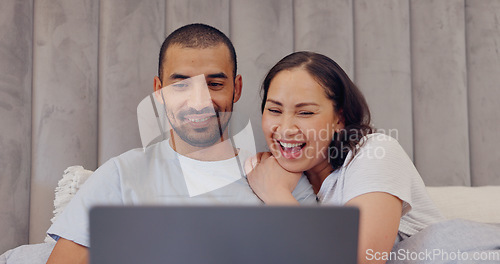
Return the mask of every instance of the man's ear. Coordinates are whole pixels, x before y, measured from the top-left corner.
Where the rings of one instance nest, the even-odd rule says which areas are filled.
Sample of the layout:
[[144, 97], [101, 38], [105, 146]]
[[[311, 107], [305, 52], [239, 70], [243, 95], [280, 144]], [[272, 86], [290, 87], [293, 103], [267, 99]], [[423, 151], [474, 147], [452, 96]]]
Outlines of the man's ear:
[[159, 77], [157, 76], [155, 76], [154, 79], [154, 94], [156, 101], [157, 101], [162, 104], [164, 104], [163, 99], [161, 92], [162, 87], [162, 83]]
[[154, 79], [154, 90], [155, 92], [161, 89], [162, 88], [162, 84], [160, 78], [157, 76], [155, 76]]
[[233, 103], [235, 103], [240, 99], [242, 91], [242, 77], [241, 75], [237, 75], [234, 82], [234, 96]]

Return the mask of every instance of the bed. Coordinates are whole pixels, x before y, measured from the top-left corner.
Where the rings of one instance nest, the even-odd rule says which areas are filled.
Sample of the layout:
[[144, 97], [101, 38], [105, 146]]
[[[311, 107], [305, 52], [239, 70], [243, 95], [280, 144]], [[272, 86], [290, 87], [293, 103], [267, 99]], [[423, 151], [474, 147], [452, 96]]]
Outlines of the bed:
[[[423, 252], [427, 250], [433, 250], [436, 246], [435, 241], [446, 238], [452, 241], [462, 243], [446, 243], [450, 253], [455, 248], [459, 247], [482, 252], [491, 252], [493, 257], [498, 256], [494, 263], [500, 262], [500, 202], [500, 186], [465, 187], [461, 186], [447, 186], [443, 187], [426, 187], [430, 196], [448, 220], [430, 228], [418, 236], [413, 243], [401, 244], [392, 251], [405, 250], [402, 252]], [[52, 222], [56, 219], [73, 196], [93, 172], [80, 166], [71, 166], [66, 169], [55, 190], [54, 208]], [[44, 243], [19, 246], [0, 255], [0, 264], [11, 264], [28, 263], [32, 264], [45, 263], [55, 243], [53, 239], [47, 236]], [[477, 241], [462, 239], [479, 234], [481, 238]], [[462, 234], [461, 239], [456, 238], [457, 230], [467, 230], [468, 233]], [[423, 263], [419, 258], [412, 261], [405, 259], [404, 263]], [[397, 260], [389, 263], [397, 263], [402, 259]], [[440, 262], [433, 259], [432, 263]], [[483, 261], [480, 263], [489, 263]]]

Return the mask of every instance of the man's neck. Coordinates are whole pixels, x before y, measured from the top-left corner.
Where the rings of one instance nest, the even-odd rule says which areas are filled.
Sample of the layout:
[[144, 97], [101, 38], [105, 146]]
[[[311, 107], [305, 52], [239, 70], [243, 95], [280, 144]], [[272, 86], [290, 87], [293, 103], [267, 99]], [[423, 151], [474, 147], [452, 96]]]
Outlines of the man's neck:
[[206, 147], [198, 147], [190, 145], [182, 140], [181, 138], [174, 134], [170, 138], [169, 143], [173, 150], [182, 155], [192, 159], [203, 161], [216, 161], [228, 159], [235, 157], [237, 155], [237, 151], [231, 142], [228, 138], [226, 134], [214, 144], [210, 146]]

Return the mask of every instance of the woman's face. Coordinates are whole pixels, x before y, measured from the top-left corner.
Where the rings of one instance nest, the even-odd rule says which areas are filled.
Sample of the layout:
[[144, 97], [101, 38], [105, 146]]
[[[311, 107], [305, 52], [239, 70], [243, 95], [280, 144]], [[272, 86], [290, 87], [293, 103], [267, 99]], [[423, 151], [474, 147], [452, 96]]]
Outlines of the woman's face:
[[328, 148], [335, 130], [341, 129], [340, 117], [334, 112], [334, 103], [326, 96], [324, 88], [320, 86], [306, 70], [298, 68], [279, 72], [271, 81], [263, 114], [262, 125], [266, 141], [273, 155], [284, 169], [293, 172], [300, 172], [323, 168], [328, 165]]

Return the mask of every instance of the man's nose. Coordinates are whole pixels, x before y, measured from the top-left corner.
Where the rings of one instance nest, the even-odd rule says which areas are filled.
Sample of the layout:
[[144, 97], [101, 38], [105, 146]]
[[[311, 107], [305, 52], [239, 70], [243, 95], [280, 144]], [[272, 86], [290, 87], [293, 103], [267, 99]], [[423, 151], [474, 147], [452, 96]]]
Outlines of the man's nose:
[[188, 100], [188, 106], [198, 111], [203, 109], [207, 107], [212, 107], [212, 102], [209, 90], [205, 82], [201, 83], [202, 82], [198, 82], [194, 84], [193, 85]]

